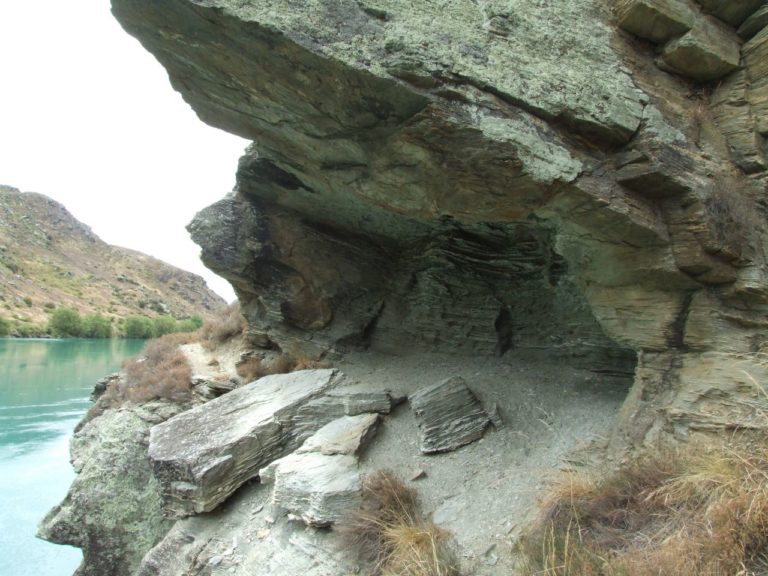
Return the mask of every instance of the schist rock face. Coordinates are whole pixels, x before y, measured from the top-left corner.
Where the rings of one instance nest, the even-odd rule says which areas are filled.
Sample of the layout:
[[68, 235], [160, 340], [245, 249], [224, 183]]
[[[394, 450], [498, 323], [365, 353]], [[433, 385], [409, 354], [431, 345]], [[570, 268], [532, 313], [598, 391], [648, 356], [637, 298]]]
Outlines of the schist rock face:
[[[186, 412], [135, 424], [143, 436], [129, 445], [135, 474], [147, 480], [140, 501], [152, 503], [151, 536], [123, 555], [113, 573], [172, 576], [225, 566], [236, 574], [282, 575], [275, 567], [295, 548], [291, 574], [344, 573], [338, 553], [313, 560], [335, 531], [312, 531], [303, 525], [328, 526], [358, 500], [361, 469], [383, 443], [399, 441], [408, 470], [422, 470], [419, 489], [440, 491], [440, 459], [475, 458], [527, 415], [505, 393], [517, 385], [512, 357], [590, 372], [579, 384], [619, 380], [630, 389], [622, 407], [601, 433], [611, 442], [638, 445], [693, 432], [765, 427], [766, 398], [757, 388], [767, 381], [768, 292], [765, 193], [768, 182], [768, 14], [761, 0], [738, 2], [715, 0], [568, 0], [532, 3], [526, 0], [458, 0], [440, 3], [412, 0], [165, 0], [112, 0], [113, 15], [166, 68], [172, 84], [204, 122], [254, 141], [239, 161], [236, 190], [199, 212], [188, 228], [207, 265], [232, 283], [243, 308], [250, 344], [313, 362], [321, 358], [362, 363], [356, 387], [340, 387], [333, 369], [266, 377], [242, 388], [197, 383], [211, 401]], [[411, 359], [434, 353], [458, 363], [482, 362], [472, 373], [440, 372], [414, 362], [405, 387], [367, 383], [365, 358]], [[65, 501], [59, 522], [48, 523], [46, 537], [87, 547], [92, 534], [76, 530]], [[432, 502], [446, 519], [470, 514], [459, 495], [442, 494]], [[134, 413], [126, 411], [96, 419], [88, 434], [106, 433]], [[237, 533], [266, 545], [237, 550], [218, 514], [237, 527]], [[367, 420], [382, 421], [371, 449], [359, 458], [348, 450], [370, 437]], [[289, 510], [300, 523], [260, 518], [269, 502]], [[106, 556], [94, 548], [81, 573], [98, 573]], [[392, 408], [407, 394], [415, 416]], [[159, 511], [180, 518], [172, 529]], [[499, 367], [493, 382], [482, 376]]]
[[[675, 405], [690, 423], [707, 419], [691, 398], [655, 396], [687, 386], [686, 361], [706, 352], [753, 354], [759, 348], [766, 302], [764, 218], [754, 203], [765, 183], [766, 98], [768, 29], [759, 30], [761, 3], [618, 0], [615, 4], [581, 0], [541, 3], [458, 0], [436, 12], [429, 3], [382, 0], [235, 2], [231, 0], [148, 2], [113, 0], [113, 14], [166, 68], [174, 86], [206, 123], [255, 140], [239, 164], [236, 192], [201, 212], [189, 226], [207, 265], [231, 281], [243, 305], [253, 342], [314, 355], [360, 347], [395, 353], [425, 350], [494, 355], [517, 347], [581, 360], [604, 372], [634, 374], [651, 411]], [[653, 425], [644, 416], [627, 431], [643, 436]], [[725, 419], [735, 424], [750, 416], [733, 405]], [[713, 97], [694, 96], [701, 81], [712, 82]], [[638, 47], [636, 37], [657, 48]], [[667, 384], [645, 385], [661, 376]]]

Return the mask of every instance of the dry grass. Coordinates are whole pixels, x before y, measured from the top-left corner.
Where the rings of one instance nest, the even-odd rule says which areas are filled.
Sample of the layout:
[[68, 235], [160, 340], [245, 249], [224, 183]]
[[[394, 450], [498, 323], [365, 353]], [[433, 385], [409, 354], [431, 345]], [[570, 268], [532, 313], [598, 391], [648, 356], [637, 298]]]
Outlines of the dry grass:
[[237, 364], [236, 369], [237, 373], [245, 380], [249, 382], [265, 376], [276, 374], [282, 374], [309, 369], [328, 368], [331, 366], [328, 362], [320, 360], [313, 360], [308, 357], [301, 355], [296, 356], [285, 353], [278, 354], [254, 355], [242, 361]]
[[768, 573], [768, 437], [743, 434], [724, 441], [698, 441], [677, 450], [666, 450], [646, 456], [598, 481], [571, 475], [555, 486], [543, 504], [542, 516], [523, 536], [517, 546], [523, 560], [523, 574], [561, 576], [756, 576]]
[[243, 333], [245, 326], [245, 320], [241, 314], [240, 306], [239, 302], [235, 302], [226, 308], [222, 310], [218, 318], [207, 320], [203, 325], [199, 333], [201, 343], [204, 348], [209, 351], [214, 349], [219, 345]]
[[458, 572], [448, 545], [449, 534], [433, 523], [423, 519], [419, 511], [415, 491], [407, 486], [391, 472], [382, 471], [365, 478], [363, 485], [363, 508], [341, 523], [339, 529], [346, 547], [356, 551], [361, 559], [374, 565], [376, 574], [380, 576], [457, 576]]
[[190, 335], [172, 334], [150, 341], [146, 346], [140, 357], [126, 361], [123, 366], [125, 376], [112, 393], [118, 404], [126, 400], [138, 403], [146, 402], [155, 399], [165, 399], [177, 402], [185, 402], [191, 398], [191, 367], [185, 355], [179, 348], [179, 344], [188, 343]]

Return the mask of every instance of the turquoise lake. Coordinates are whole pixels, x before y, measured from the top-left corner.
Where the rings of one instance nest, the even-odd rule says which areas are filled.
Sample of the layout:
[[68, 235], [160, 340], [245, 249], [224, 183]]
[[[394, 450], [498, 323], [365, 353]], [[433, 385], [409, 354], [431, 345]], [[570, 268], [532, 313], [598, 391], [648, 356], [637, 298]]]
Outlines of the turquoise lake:
[[90, 405], [89, 395], [95, 383], [104, 376], [117, 370], [125, 359], [137, 355], [145, 341], [125, 340], [49, 340], [0, 338], [0, 495], [0, 576], [70, 576], [80, 563], [81, 554], [78, 549], [50, 544], [35, 538], [37, 524], [50, 508], [62, 500], [74, 475], [69, 460], [68, 443], [74, 427]]

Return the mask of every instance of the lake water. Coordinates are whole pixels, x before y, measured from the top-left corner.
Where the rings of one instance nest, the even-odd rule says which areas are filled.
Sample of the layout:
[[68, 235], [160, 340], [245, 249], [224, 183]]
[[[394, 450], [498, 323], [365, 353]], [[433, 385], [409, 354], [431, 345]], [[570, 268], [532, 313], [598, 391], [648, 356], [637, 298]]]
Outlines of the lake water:
[[73, 428], [90, 405], [89, 395], [95, 383], [104, 376], [117, 370], [125, 359], [136, 355], [144, 345], [144, 341], [126, 340], [29, 340], [0, 338], [0, 576], [70, 576], [80, 563], [81, 554], [78, 549], [50, 544], [35, 538], [37, 524], [49, 509], [62, 500], [74, 476], [69, 460], [68, 444]]

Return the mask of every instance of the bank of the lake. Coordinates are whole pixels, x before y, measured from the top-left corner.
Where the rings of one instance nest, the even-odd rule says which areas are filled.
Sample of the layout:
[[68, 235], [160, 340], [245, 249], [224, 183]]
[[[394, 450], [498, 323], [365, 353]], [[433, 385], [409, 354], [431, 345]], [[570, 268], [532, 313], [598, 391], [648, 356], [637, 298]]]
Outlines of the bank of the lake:
[[0, 573], [4, 576], [67, 576], [75, 570], [81, 559], [80, 550], [51, 544], [35, 538], [37, 524], [47, 511], [64, 497], [74, 475], [69, 462], [68, 444], [73, 428], [90, 405], [89, 395], [96, 381], [119, 368], [126, 358], [136, 355], [145, 343], [141, 340], [93, 340], [77, 339], [57, 340], [0, 338], [0, 492], [3, 496], [0, 502]]

